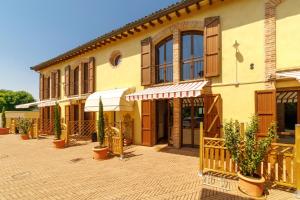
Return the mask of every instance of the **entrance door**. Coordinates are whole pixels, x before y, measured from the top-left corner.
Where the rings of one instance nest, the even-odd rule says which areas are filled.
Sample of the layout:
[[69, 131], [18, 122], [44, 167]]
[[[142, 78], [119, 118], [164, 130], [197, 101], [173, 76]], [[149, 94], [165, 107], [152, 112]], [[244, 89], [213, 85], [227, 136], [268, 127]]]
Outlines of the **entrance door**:
[[156, 143], [168, 143], [172, 133], [173, 117], [173, 113], [172, 100], [157, 100], [156, 103], [156, 136], [157, 140]]
[[145, 100], [141, 102], [142, 104], [142, 141], [142, 145], [148, 146], [152, 146], [153, 144], [153, 134], [152, 125], [152, 121], [153, 115], [152, 117], [153, 102], [149, 100]]
[[182, 146], [188, 146], [195, 147], [199, 146], [200, 126], [200, 122], [203, 122], [204, 118], [204, 107], [203, 98], [199, 97], [200, 98], [186, 98], [182, 100], [182, 118], [181, 116], [182, 122]]

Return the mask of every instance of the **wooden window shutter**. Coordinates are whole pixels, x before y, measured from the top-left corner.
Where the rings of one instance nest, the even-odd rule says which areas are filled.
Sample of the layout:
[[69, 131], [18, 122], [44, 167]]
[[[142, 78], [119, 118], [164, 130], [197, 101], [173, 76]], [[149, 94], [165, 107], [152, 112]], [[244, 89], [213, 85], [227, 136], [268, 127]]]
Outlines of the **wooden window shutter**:
[[95, 59], [94, 57], [90, 57], [89, 59], [88, 68], [88, 93], [93, 93], [95, 90]]
[[49, 78], [51, 77], [46, 78], [45, 76], [43, 82], [44, 80], [44, 97], [43, 95], [44, 99], [48, 99], [49, 97], [49, 81], [50, 83]]
[[152, 120], [152, 114], [153, 102], [150, 100], [145, 100], [143, 101], [142, 102], [142, 145], [151, 146], [153, 145], [152, 141], [153, 137]]
[[205, 94], [204, 97], [204, 124], [205, 136], [208, 137], [220, 137], [221, 133], [222, 110], [222, 100], [220, 95], [218, 94]]
[[268, 129], [271, 123], [276, 121], [276, 91], [274, 90], [263, 90], [261, 91], [256, 91], [255, 94], [255, 112], [258, 118], [258, 136], [266, 136], [267, 134]]
[[56, 72], [51, 72], [51, 76], [50, 77], [51, 81], [50, 82], [51, 98], [55, 98], [55, 89], [56, 85], [55, 80]]
[[75, 88], [74, 83], [74, 79], [75, 71], [70, 68], [69, 75], [70, 73], [69, 80], [70, 78], [69, 82], [70, 80], [69, 85], [69, 95], [74, 95], [74, 90]]
[[70, 66], [67, 66], [65, 69], [65, 95], [68, 96], [70, 95]]
[[218, 16], [214, 17], [205, 18], [204, 39], [204, 69], [205, 77], [212, 77], [219, 76], [221, 71], [221, 36], [220, 17]]
[[152, 40], [150, 37], [141, 41], [141, 85], [144, 86], [151, 85], [152, 81], [151, 66], [152, 66], [151, 61], [151, 54], [152, 44]]
[[66, 106], [65, 107], [65, 122], [67, 126], [68, 124], [68, 123], [70, 120], [70, 106], [68, 105]]
[[55, 98], [60, 98], [60, 84], [61, 86], [60, 81], [60, 70], [57, 70], [55, 74], [55, 84], [56, 82], [55, 87]]
[[40, 82], [39, 95], [41, 100], [44, 99], [44, 75], [42, 74], [40, 74]]
[[81, 63], [79, 67], [81, 68], [79, 68], [80, 78], [80, 89], [81, 87], [80, 91], [81, 89], [81, 94], [84, 94], [85, 92], [84, 88], [85, 89], [84, 75], [85, 77], [84, 70], [84, 63]]

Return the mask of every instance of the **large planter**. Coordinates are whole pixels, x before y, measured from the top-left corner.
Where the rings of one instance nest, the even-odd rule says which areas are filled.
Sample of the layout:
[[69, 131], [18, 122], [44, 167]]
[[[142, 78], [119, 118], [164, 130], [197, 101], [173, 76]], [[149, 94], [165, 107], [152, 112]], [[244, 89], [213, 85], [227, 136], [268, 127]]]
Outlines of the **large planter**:
[[21, 134], [21, 139], [24, 140], [29, 140], [29, 135], [27, 134]]
[[262, 196], [264, 192], [265, 178], [263, 177], [258, 176], [258, 178], [245, 176], [238, 172], [239, 182], [239, 189], [246, 194], [252, 197], [260, 197]]
[[9, 128], [0, 128], [0, 135], [10, 134], [9, 133]]
[[104, 147], [102, 148], [98, 147], [94, 147], [93, 150], [94, 154], [93, 152], [93, 159], [102, 160], [107, 159], [108, 155], [108, 147]]
[[52, 141], [54, 142], [53, 143], [55, 147], [56, 148], [60, 148], [60, 149], [65, 147], [65, 140], [61, 140], [56, 139]]

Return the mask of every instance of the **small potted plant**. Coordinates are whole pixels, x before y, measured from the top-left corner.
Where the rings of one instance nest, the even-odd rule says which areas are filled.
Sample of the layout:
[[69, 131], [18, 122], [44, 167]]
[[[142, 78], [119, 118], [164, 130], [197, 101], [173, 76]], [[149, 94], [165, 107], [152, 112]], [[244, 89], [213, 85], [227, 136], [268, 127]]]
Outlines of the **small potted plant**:
[[104, 145], [104, 141], [105, 133], [104, 134], [105, 127], [103, 111], [103, 106], [102, 101], [100, 96], [99, 103], [98, 121], [98, 132], [97, 130], [98, 136], [99, 146], [94, 147], [93, 150], [94, 153], [93, 158], [96, 159], [106, 159], [108, 155], [108, 147]]
[[244, 135], [240, 135], [240, 127], [238, 121], [233, 122], [232, 120], [226, 123], [224, 127], [225, 139], [225, 145], [229, 151], [233, 160], [236, 162], [239, 168], [238, 174], [239, 180], [239, 189], [246, 194], [252, 197], [261, 197], [264, 191], [265, 181], [264, 177], [257, 174], [257, 170], [260, 164], [265, 157], [273, 140], [276, 136], [276, 126], [274, 123], [269, 127], [267, 136], [259, 140], [257, 139], [256, 135], [258, 128], [258, 120], [256, 116], [253, 116], [249, 124], [247, 125], [246, 130]]
[[59, 107], [58, 103], [55, 104], [54, 113], [54, 125], [55, 137], [53, 141], [55, 147], [58, 148], [64, 148], [65, 146], [65, 140], [63, 139], [61, 139], [61, 133], [62, 133], [60, 120], [60, 116]]
[[32, 126], [32, 121], [30, 119], [20, 118], [17, 121], [17, 127], [19, 131], [19, 132], [21, 135], [21, 139], [26, 140], [30, 139], [29, 138], [29, 131], [31, 130]]
[[1, 118], [2, 120], [2, 128], [0, 128], [0, 135], [8, 134], [9, 132], [9, 128], [6, 128], [6, 119], [5, 112], [5, 108], [3, 105]]

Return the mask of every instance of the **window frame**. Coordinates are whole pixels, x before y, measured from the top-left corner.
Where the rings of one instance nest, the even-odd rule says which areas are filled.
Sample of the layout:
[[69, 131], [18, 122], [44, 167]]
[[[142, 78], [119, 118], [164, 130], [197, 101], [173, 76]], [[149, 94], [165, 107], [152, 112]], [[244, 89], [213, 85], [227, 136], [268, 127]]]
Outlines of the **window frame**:
[[[204, 77], [204, 36], [204, 32], [199, 30], [188, 30], [190, 31], [185, 31], [181, 32], [180, 37], [180, 81], [186, 81], [203, 79]], [[194, 35], [201, 35], [203, 39], [203, 56], [201, 57], [195, 57], [194, 44]], [[183, 36], [185, 36], [186, 35], [190, 35], [191, 37], [191, 41], [190, 45], [191, 47], [190, 51], [191, 53], [191, 57], [187, 59], [183, 60]], [[198, 62], [202, 63], [203, 70], [202, 71], [202, 76], [198, 77], [200, 78], [195, 78], [194, 74], [195, 66], [195, 62]], [[190, 64], [190, 72], [189, 79], [183, 79], [183, 72], [182, 67], [183, 69], [183, 64]]]
[[[155, 83], [157, 84], [168, 83], [172, 83], [173, 81], [173, 71], [174, 73], [173, 58], [171, 63], [167, 63], [167, 51], [166, 44], [170, 41], [172, 41], [172, 58], [174, 57], [173, 44], [173, 35], [171, 35], [162, 40], [157, 44], [155, 46]], [[159, 64], [159, 48], [162, 46], [164, 46], [164, 57], [163, 64]], [[170, 81], [167, 80], [167, 68], [170, 67], [171, 67], [172, 71], [172, 76]], [[164, 74], [164, 80], [162, 81], [159, 80], [159, 72], [161, 68], [163, 68]]]

